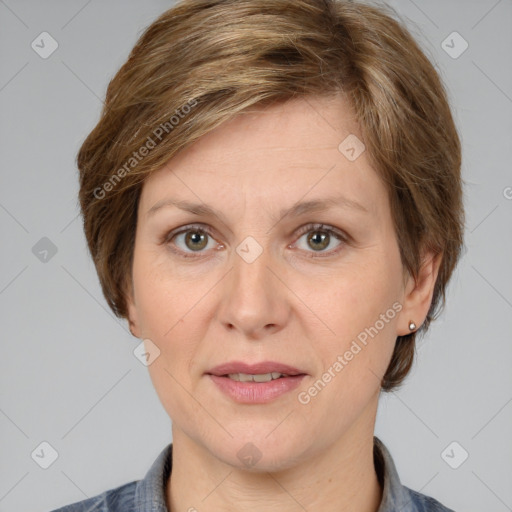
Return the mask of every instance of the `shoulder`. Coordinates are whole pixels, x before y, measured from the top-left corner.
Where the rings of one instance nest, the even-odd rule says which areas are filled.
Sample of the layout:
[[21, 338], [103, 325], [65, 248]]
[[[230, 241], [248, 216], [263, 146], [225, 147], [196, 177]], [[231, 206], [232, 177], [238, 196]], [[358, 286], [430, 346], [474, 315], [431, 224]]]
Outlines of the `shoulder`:
[[106, 491], [96, 496], [64, 506], [50, 512], [131, 512], [135, 510], [134, 506], [135, 502], [134, 498], [135, 494], [135, 490], [137, 482], [134, 481]]
[[374, 436], [374, 459], [375, 467], [379, 481], [383, 489], [383, 493], [380, 507], [377, 512], [394, 512], [398, 510], [405, 512], [456, 512], [451, 509], [447, 508], [434, 498], [413, 490], [401, 483], [396, 467], [390, 452], [381, 440]]
[[139, 512], [143, 510], [150, 510], [154, 512], [166, 512], [165, 497], [165, 486], [172, 471], [172, 443], [169, 443], [160, 453], [155, 460], [143, 479], [135, 480], [115, 488], [106, 491], [96, 496], [62, 507], [50, 512]]
[[447, 508], [435, 499], [429, 496], [422, 494], [407, 487], [403, 486], [404, 490], [409, 494], [411, 505], [415, 506], [410, 510], [416, 512], [456, 512], [451, 509]]

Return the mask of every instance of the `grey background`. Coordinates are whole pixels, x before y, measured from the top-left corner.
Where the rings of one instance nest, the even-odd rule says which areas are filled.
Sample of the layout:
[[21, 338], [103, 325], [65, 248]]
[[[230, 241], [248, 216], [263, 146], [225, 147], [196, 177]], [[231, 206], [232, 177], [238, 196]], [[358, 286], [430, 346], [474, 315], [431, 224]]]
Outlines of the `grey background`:
[[[143, 477], [159, 451], [170, 441], [171, 424], [154, 391], [147, 370], [132, 353], [139, 341], [130, 335], [125, 321], [117, 320], [108, 309], [87, 251], [77, 207], [77, 172], [73, 161], [82, 140], [97, 122], [107, 83], [125, 59], [142, 30], [173, 3], [164, 1], [56, 1], [0, 0], [0, 152], [1, 156], [0, 223], [2, 235], [0, 290], [2, 353], [0, 360], [0, 512], [44, 512]], [[512, 169], [512, 0], [416, 2], [391, 1], [438, 68], [448, 88], [463, 144], [463, 167], [467, 211], [466, 252], [452, 280], [445, 312], [418, 347], [418, 360], [402, 390], [382, 397], [375, 431], [392, 452], [403, 484], [432, 496], [456, 511], [512, 510], [512, 373], [509, 368], [512, 358]], [[30, 46], [42, 31], [48, 31], [60, 46], [48, 59], [42, 59]], [[454, 440], [470, 455], [458, 469], [452, 469], [440, 454]], [[455, 30], [470, 44], [467, 50], [455, 60], [440, 45]], [[46, 440], [58, 453], [58, 459], [44, 470], [30, 456]], [[37, 256], [48, 244], [50, 239], [57, 252]], [[461, 453], [458, 447], [450, 459], [457, 461]]]

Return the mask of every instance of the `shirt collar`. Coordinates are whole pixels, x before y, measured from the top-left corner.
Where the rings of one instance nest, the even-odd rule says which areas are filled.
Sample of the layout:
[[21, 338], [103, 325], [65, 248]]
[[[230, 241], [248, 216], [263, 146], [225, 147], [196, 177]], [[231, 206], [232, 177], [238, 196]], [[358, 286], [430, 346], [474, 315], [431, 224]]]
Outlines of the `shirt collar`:
[[135, 501], [135, 507], [134, 512], [168, 512], [166, 506], [165, 493], [166, 483], [170, 476], [172, 467], [172, 442], [162, 450], [148, 471], [144, 479], [137, 482], [134, 499]]
[[380, 505], [377, 512], [392, 512], [411, 511], [416, 509], [411, 509], [412, 500], [407, 488], [402, 485], [393, 460], [390, 453], [381, 440], [374, 436], [374, 462], [379, 482], [382, 488], [382, 497]]
[[[170, 476], [172, 468], [172, 443], [170, 443], [160, 453], [148, 471], [144, 479], [138, 481], [135, 491], [135, 499], [136, 507], [134, 512], [167, 512], [165, 494], [166, 484]], [[411, 510], [407, 508], [413, 503], [407, 489], [401, 483], [393, 460], [389, 451], [380, 439], [374, 436], [374, 462], [379, 482], [382, 488], [382, 499], [377, 512], [389, 512]]]

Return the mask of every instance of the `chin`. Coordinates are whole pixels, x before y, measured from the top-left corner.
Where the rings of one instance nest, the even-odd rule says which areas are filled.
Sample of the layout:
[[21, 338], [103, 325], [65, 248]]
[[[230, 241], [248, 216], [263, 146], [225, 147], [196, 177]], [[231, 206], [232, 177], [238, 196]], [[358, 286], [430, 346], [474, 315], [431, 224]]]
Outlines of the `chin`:
[[227, 441], [224, 440], [209, 447], [212, 454], [221, 461], [237, 469], [256, 473], [261, 472], [274, 472], [287, 469], [296, 465], [304, 452], [305, 446], [304, 441], [296, 431], [294, 435], [286, 433], [270, 439], [274, 434], [268, 435], [269, 429], [262, 428], [260, 434], [254, 431], [234, 436]]

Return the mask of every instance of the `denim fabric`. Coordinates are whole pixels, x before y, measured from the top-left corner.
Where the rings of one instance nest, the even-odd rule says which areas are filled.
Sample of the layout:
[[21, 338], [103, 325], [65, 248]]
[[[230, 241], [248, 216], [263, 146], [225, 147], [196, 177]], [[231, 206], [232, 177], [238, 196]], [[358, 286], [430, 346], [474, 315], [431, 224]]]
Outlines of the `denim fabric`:
[[[172, 470], [172, 443], [164, 448], [142, 480], [134, 481], [104, 492], [97, 496], [57, 509], [51, 512], [169, 512], [165, 504], [165, 486]], [[386, 447], [378, 438], [374, 436], [374, 458], [376, 470], [383, 489], [382, 501], [377, 512], [454, 512], [432, 498], [412, 490], [402, 485], [392, 458]]]

